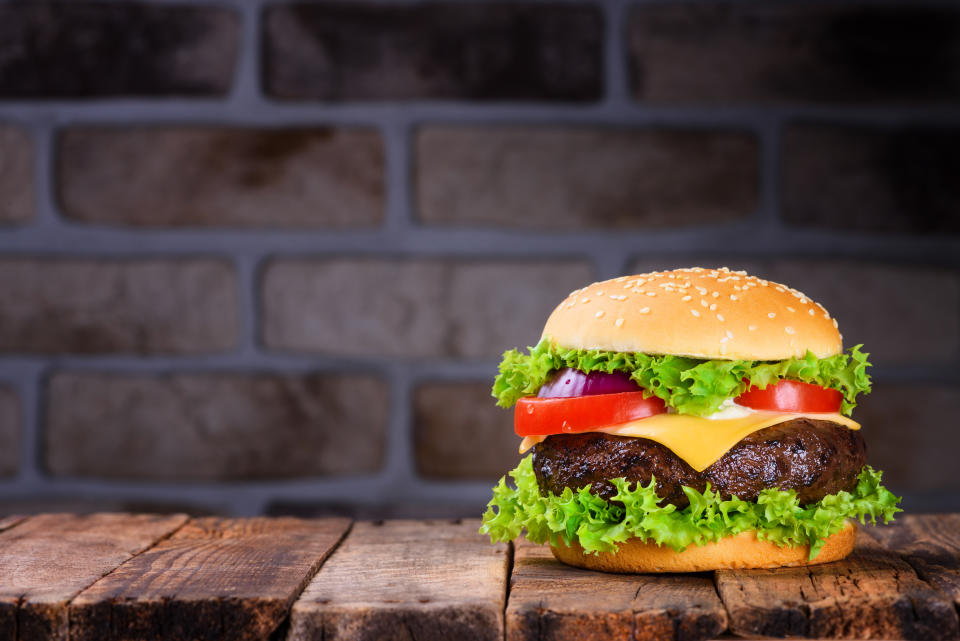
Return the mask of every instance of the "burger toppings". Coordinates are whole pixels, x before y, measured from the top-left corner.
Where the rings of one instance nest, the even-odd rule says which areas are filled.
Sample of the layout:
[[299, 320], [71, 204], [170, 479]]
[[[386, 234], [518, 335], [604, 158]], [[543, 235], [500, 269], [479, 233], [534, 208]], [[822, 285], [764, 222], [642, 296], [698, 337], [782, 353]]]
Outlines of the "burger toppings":
[[855, 406], [857, 395], [871, 391], [870, 377], [866, 372], [868, 354], [860, 351], [860, 344], [846, 352], [819, 359], [809, 350], [805, 356], [778, 361], [726, 360], [704, 360], [680, 356], [563, 348], [545, 339], [525, 354], [513, 349], [505, 353], [492, 389], [500, 407], [511, 407], [519, 398], [537, 394], [542, 386], [557, 372], [569, 368], [585, 374], [596, 372], [627, 374], [647, 395], [661, 398], [675, 413], [705, 416], [717, 412], [727, 399], [735, 399], [751, 388], [762, 390], [783, 380], [811, 383], [842, 394], [840, 412], [849, 415]]
[[592, 395], [639, 391], [641, 388], [630, 377], [628, 373], [619, 371], [609, 372], [596, 371], [585, 373], [569, 367], [556, 373], [541, 386], [537, 394], [539, 398], [563, 398]]
[[543, 435], [589, 431], [620, 424], [666, 412], [665, 404], [658, 398], [644, 398], [643, 391], [634, 391], [569, 398], [544, 398], [526, 397], [517, 401], [514, 423], [516, 433], [521, 436]]
[[840, 411], [843, 400], [843, 395], [840, 391], [813, 384], [790, 380], [782, 380], [763, 389], [756, 387], [751, 387], [745, 392], [736, 398], [735, 402], [739, 405], [761, 410], [768, 410], [790, 412], [824, 412], [835, 413]]

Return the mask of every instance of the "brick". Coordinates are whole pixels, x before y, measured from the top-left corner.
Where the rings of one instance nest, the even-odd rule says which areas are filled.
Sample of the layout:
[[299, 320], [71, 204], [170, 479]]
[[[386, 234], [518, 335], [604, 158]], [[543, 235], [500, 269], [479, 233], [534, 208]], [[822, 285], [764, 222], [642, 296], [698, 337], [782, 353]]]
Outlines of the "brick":
[[635, 99], [652, 102], [744, 102], [789, 103], [803, 101], [823, 103], [928, 102], [952, 102], [960, 98], [960, 49], [954, 45], [960, 38], [960, 11], [954, 6], [879, 5], [875, 3], [719, 3], [683, 3], [647, 4], [632, 9], [628, 30], [629, 77]]
[[378, 379], [366, 375], [178, 374], [159, 376], [109, 374], [59, 373], [51, 379], [44, 437], [46, 468], [55, 476], [166, 480], [230, 480], [352, 475], [377, 472], [383, 459], [388, 403], [387, 387]]
[[384, 206], [384, 152], [377, 132], [367, 129], [247, 129], [210, 127], [154, 127], [146, 128], [73, 128], [60, 137], [58, 164], [60, 202], [66, 216], [84, 222], [139, 226], [185, 227], [190, 226], [279, 226], [309, 228], [368, 227], [382, 222]]
[[210, 259], [103, 260], [85, 259], [1, 258], [0, 263], [0, 351], [15, 353], [212, 353], [232, 348], [238, 340], [238, 305], [234, 272], [226, 262]]
[[34, 148], [29, 134], [25, 129], [7, 125], [0, 125], [0, 225], [25, 222], [34, 215]]
[[409, 5], [327, 3], [272, 6], [266, 11], [264, 63], [266, 92], [284, 99], [351, 100], [438, 99], [572, 101], [596, 101], [602, 96], [603, 25], [598, 7], [563, 4], [525, 4], [487, 3], [448, 5], [441, 4]]
[[731, 269], [742, 269], [753, 275], [784, 283], [803, 292], [822, 305], [836, 318], [846, 346], [864, 343], [863, 349], [871, 354], [870, 361], [879, 369], [893, 365], [952, 362], [960, 353], [960, 275], [954, 270], [922, 266], [902, 266], [869, 261], [853, 261], [834, 259], [744, 259], [719, 258], [700, 255], [695, 258], [641, 259], [632, 263], [630, 273], [697, 265], [705, 267], [727, 266]]
[[536, 343], [549, 313], [573, 289], [591, 281], [591, 269], [584, 263], [573, 261], [470, 261], [339, 259], [289, 259], [269, 263], [263, 278], [264, 341], [267, 347], [279, 350], [382, 357], [497, 357], [506, 349]]
[[957, 177], [960, 173], [960, 129], [903, 128], [899, 129], [851, 128], [806, 124], [789, 127], [783, 137], [782, 162], [782, 210], [784, 219], [790, 224], [831, 229], [928, 234], [941, 233], [960, 233], [960, 185]]
[[122, 2], [33, 2], [0, 4], [0, 98], [82, 98], [115, 96], [206, 95], [225, 95], [231, 87], [239, 40], [239, 15], [233, 11], [211, 7], [159, 6]]
[[6, 386], [0, 386], [0, 476], [13, 476], [17, 472], [19, 465], [19, 450], [21, 427], [20, 405], [18, 395], [10, 388]]
[[521, 439], [513, 432], [513, 412], [497, 407], [491, 393], [492, 380], [481, 383], [429, 383], [417, 388], [414, 395], [414, 445], [416, 468], [421, 476], [433, 479], [481, 479], [495, 481], [519, 462], [518, 447]]
[[956, 428], [956, 418], [960, 411], [960, 387], [956, 384], [923, 384], [877, 383], [872, 394], [863, 398], [854, 411], [854, 418], [862, 424], [868, 448], [868, 463], [885, 472], [884, 482], [896, 493], [903, 491], [960, 490], [960, 478], [956, 473], [956, 452], [960, 445], [960, 435]]
[[502, 127], [427, 127], [417, 135], [416, 189], [419, 218], [426, 223], [477, 226], [497, 226], [530, 229], [651, 228], [675, 227], [731, 221], [750, 215], [757, 205], [758, 147], [754, 138], [743, 133], [644, 129], [604, 128]]

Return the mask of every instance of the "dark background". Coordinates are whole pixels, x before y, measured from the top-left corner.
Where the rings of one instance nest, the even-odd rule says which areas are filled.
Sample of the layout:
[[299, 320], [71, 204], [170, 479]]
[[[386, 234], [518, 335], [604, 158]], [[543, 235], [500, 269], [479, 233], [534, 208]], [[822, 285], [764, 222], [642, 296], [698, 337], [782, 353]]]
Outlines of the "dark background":
[[862, 342], [873, 355], [876, 389], [857, 410], [875, 464], [910, 510], [960, 509], [960, 361], [960, 5], [946, 2], [592, 2], [295, 4], [234, 0], [163, 2], [0, 3], [0, 510], [183, 509], [234, 514], [339, 512], [364, 516], [478, 514], [494, 481], [517, 461], [510, 412], [496, 409], [488, 390], [502, 350], [535, 343], [547, 314], [571, 288], [624, 273], [697, 264], [740, 268], [802, 289], [838, 317], [847, 345]]

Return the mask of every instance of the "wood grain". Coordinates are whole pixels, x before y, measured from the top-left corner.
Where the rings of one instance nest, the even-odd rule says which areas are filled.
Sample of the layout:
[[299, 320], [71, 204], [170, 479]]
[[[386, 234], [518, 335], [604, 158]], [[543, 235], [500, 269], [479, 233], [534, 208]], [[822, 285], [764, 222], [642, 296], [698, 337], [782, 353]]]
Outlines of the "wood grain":
[[871, 529], [871, 533], [888, 548], [901, 555], [915, 570], [921, 578], [951, 597], [960, 609], [960, 514], [940, 515], [911, 515], [901, 516], [892, 524]]
[[91, 586], [76, 598], [70, 609], [70, 640], [149, 639], [265, 639], [283, 622], [293, 601], [349, 528], [348, 519], [305, 520], [292, 518], [262, 518], [240, 519], [206, 518], [192, 520], [175, 534]]
[[0, 534], [0, 639], [14, 639], [22, 641], [66, 639], [68, 631], [68, 603], [81, 591], [118, 566], [184, 524], [188, 518], [184, 515], [160, 516], [154, 515], [94, 514], [90, 515], [47, 515], [33, 516]]
[[816, 566], [768, 570], [720, 571], [715, 574], [720, 595], [729, 612], [731, 632], [744, 635], [780, 637], [790, 635], [818, 638], [894, 639], [950, 639], [958, 636], [957, 614], [951, 601], [920, 579], [914, 571], [900, 556], [884, 548], [865, 531], [859, 531], [854, 553], [845, 560]]
[[0, 516], [0, 531], [8, 529], [20, 523], [26, 519], [26, 517], [21, 515], [9, 515], [5, 516]]
[[489, 540], [477, 533], [479, 520], [462, 521], [398, 521], [357, 523], [343, 544], [319, 572], [295, 604], [291, 615], [289, 641], [325, 640], [433, 640], [492, 641], [502, 639], [504, 602], [509, 568], [510, 548], [507, 544], [490, 545]]
[[697, 640], [710, 638], [726, 630], [726, 612], [715, 590], [712, 577], [705, 575], [619, 575], [588, 571], [563, 565], [554, 559], [548, 547], [518, 541], [515, 548], [515, 558], [506, 617], [506, 638], [510, 641], [621, 639], [625, 641], [663, 639]]

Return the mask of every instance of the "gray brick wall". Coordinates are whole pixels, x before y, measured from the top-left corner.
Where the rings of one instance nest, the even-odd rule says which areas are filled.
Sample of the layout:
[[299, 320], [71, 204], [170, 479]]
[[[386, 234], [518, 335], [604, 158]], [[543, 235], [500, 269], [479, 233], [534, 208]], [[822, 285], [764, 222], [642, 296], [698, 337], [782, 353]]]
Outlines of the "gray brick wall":
[[535, 342], [548, 312], [573, 287], [626, 272], [698, 264], [743, 268], [804, 290], [835, 313], [848, 344], [863, 342], [874, 355], [877, 392], [858, 408], [874, 463], [913, 509], [960, 509], [960, 479], [952, 472], [960, 394], [960, 140], [960, 8], [945, 2], [661, 2], [591, 1], [289, 3], [278, 0], [116, 1], [59, 4], [0, 2], [0, 511], [138, 509], [385, 516], [476, 514], [488, 497], [491, 483], [517, 460], [510, 416], [486, 395], [501, 351]]

